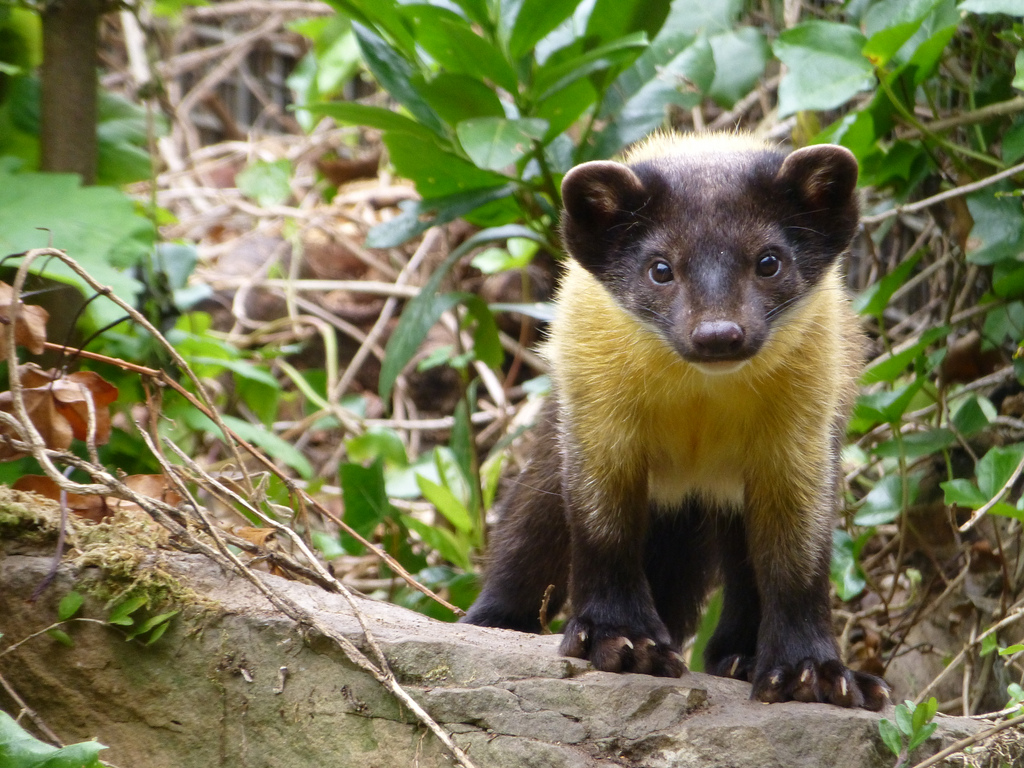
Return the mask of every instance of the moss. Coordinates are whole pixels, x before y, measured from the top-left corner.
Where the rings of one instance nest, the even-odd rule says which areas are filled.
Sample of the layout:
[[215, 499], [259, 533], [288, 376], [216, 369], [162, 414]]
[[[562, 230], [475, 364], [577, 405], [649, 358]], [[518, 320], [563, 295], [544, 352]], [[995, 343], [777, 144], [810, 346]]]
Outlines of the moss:
[[0, 485], [0, 540], [16, 540], [28, 543], [42, 543], [56, 540], [60, 525], [61, 516], [59, 507], [55, 502], [32, 493], [16, 491], [6, 486]]
[[[162, 552], [168, 548], [167, 531], [136, 507], [117, 512], [102, 522], [94, 523], [72, 514], [68, 515], [64, 559], [78, 567], [80, 574], [93, 567], [100, 573], [80, 579], [80, 588], [110, 605], [138, 595], [145, 595], [147, 608], [151, 609], [169, 605], [198, 606], [204, 611], [212, 607], [212, 603], [185, 586], [162, 566]], [[56, 540], [61, 518], [59, 506], [51, 500], [35, 494], [16, 491], [0, 484], [0, 540], [32, 544], [51, 544]]]

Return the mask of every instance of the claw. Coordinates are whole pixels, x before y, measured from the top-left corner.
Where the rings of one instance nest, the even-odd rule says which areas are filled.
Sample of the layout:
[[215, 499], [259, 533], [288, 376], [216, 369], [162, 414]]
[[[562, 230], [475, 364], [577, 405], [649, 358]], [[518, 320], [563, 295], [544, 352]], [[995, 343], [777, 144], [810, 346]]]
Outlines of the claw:
[[848, 685], [845, 676], [840, 678], [840, 691], [842, 696], [845, 697], [848, 695]]
[[588, 636], [586, 631], [580, 631], [577, 636], [578, 639], [581, 644], [585, 644], [587, 642]]
[[802, 673], [800, 678], [800, 682], [802, 685], [810, 682], [811, 678], [811, 669], [805, 669]]
[[620, 638], [623, 642], [623, 647], [627, 647], [631, 650], [635, 649], [632, 641], [625, 637]]
[[740, 663], [740, 658], [738, 655], [734, 660], [731, 666], [729, 673], [729, 677], [735, 677]]

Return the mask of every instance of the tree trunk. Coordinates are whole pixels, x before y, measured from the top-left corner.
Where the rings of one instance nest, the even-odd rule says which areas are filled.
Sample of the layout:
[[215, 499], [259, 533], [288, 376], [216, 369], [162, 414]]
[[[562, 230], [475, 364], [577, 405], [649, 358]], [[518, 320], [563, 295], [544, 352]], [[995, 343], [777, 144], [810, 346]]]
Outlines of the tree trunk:
[[97, 159], [97, 141], [96, 137], [98, 80], [97, 67], [98, 22], [103, 10], [104, 0], [61, 0], [47, 3], [41, 14], [44, 52], [41, 76], [41, 170], [78, 173], [87, 185], [95, 183]]

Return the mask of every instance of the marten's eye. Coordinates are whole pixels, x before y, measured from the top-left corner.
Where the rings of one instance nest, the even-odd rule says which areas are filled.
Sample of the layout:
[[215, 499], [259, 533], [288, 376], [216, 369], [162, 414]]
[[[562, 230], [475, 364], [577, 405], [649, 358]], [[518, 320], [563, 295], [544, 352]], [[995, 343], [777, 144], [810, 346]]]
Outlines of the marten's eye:
[[769, 278], [778, 274], [781, 268], [781, 260], [775, 252], [771, 251], [767, 251], [761, 254], [756, 266], [756, 274], [761, 277]]
[[666, 262], [662, 260], [657, 260], [651, 266], [649, 270], [650, 279], [657, 284], [667, 284], [673, 280], [673, 272], [671, 266]]

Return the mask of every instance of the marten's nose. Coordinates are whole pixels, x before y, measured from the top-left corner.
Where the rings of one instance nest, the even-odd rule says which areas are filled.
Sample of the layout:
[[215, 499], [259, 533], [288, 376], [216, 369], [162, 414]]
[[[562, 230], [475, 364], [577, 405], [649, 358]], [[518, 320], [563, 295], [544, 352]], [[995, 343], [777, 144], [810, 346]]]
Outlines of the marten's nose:
[[742, 349], [745, 338], [744, 329], [734, 321], [724, 320], [701, 321], [691, 333], [691, 341], [695, 350], [699, 355], [709, 358], [727, 358], [735, 356]]

